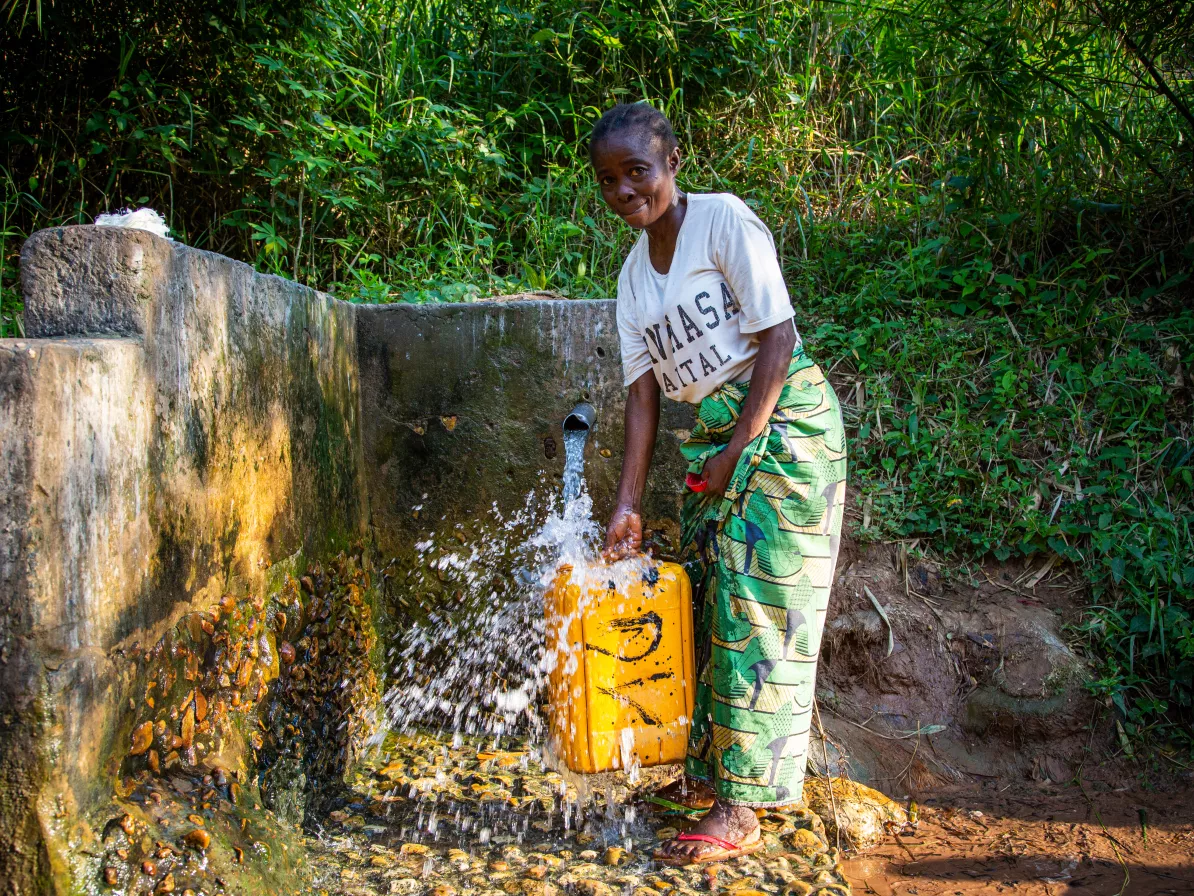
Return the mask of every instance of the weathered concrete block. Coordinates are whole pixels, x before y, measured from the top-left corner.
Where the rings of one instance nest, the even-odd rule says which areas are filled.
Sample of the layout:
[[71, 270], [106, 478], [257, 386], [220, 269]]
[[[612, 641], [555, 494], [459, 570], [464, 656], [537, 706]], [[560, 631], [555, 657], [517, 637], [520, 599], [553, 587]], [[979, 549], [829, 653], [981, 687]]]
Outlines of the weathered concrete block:
[[170, 269], [174, 255], [171, 242], [144, 231], [109, 227], [71, 226], [38, 231], [26, 241], [21, 253], [21, 279], [25, 302], [25, 329], [30, 337], [94, 335], [137, 336], [146, 333], [151, 307], [170, 281]]
[[144, 461], [151, 426], [141, 347], [131, 340], [4, 341], [0, 341], [0, 489], [3, 493], [0, 560], [0, 760], [0, 879], [48, 888], [51, 868], [59, 860], [57, 843], [38, 832], [51, 829], [39, 812], [49, 799], [69, 809], [91, 800], [102, 787], [100, 769], [120, 707], [106, 650], [116, 633], [144, 613], [144, 573], [151, 545], [150, 523], [143, 509], [148, 484]]

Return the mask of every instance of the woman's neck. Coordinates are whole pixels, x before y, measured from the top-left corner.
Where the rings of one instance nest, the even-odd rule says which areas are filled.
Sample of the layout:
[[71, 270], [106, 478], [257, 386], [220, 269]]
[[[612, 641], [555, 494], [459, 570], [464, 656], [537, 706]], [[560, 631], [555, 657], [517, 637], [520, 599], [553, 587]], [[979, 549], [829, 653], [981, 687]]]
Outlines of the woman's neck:
[[686, 213], [687, 196], [674, 186], [672, 199], [666, 212], [645, 228], [650, 240], [656, 244], [673, 247]]
[[675, 188], [672, 200], [666, 212], [645, 228], [648, 236], [648, 246], [651, 263], [660, 274], [667, 274], [670, 270], [679, 232], [685, 217], [687, 208], [687, 196]]

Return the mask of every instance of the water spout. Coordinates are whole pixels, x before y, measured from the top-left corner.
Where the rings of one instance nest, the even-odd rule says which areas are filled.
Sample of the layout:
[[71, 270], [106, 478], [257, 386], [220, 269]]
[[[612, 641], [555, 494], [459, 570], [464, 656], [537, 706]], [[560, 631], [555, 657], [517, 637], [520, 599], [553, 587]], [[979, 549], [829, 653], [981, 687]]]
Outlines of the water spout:
[[596, 411], [593, 405], [587, 402], [582, 402], [572, 409], [563, 421], [563, 430], [566, 432], [582, 430], [588, 431], [594, 426], [596, 418]]

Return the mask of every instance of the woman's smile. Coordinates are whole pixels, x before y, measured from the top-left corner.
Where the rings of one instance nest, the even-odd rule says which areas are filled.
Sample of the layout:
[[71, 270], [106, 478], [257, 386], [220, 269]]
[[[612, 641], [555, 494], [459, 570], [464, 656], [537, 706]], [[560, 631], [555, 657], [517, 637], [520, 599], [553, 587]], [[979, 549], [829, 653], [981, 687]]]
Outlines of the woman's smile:
[[[629, 207], [623, 209], [619, 211], [619, 215], [628, 222], [649, 206], [649, 201], [644, 199]], [[640, 224], [639, 226], [644, 226]]]
[[676, 200], [675, 177], [679, 162], [679, 153], [661, 148], [654, 140], [633, 134], [611, 134], [591, 147], [593, 169], [605, 202], [619, 217], [638, 230], [650, 227], [674, 205]]

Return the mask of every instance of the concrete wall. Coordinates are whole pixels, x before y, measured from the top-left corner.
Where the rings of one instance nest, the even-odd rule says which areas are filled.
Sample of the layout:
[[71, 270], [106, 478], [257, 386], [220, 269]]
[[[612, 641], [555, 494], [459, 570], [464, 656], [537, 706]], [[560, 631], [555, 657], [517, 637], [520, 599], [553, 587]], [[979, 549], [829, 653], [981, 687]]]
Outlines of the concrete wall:
[[312, 290], [252, 271], [248, 266], [129, 229], [70, 227], [39, 232], [27, 242], [21, 257], [28, 339], [0, 343], [0, 753], [0, 892], [37, 892], [63, 884], [72, 816], [105, 796], [128, 740], [129, 653], [154, 642], [184, 611], [211, 608], [233, 581], [247, 591], [263, 588], [268, 564], [301, 550], [315, 554], [365, 533], [366, 505], [361, 469], [353, 308]]
[[[483, 518], [495, 502], [505, 514], [520, 506], [529, 491], [560, 488], [564, 461], [562, 420], [579, 401], [592, 402], [599, 416], [586, 447], [586, 475], [597, 519], [604, 520], [611, 509], [620, 471], [625, 397], [613, 301], [514, 301], [440, 306], [363, 306], [358, 309], [357, 340], [360, 356], [363, 449], [372, 525], [383, 556], [402, 555], [427, 527], [427, 521], [467, 522]], [[677, 518], [684, 465], [677, 446], [693, 423], [689, 408], [665, 401], [655, 459], [647, 490], [644, 517], [659, 524]]]
[[[371, 536], [382, 556], [414, 559], [412, 544], [430, 519], [474, 523], [494, 504], [513, 511], [531, 488], [558, 488], [563, 465], [562, 417], [581, 399], [595, 404], [599, 418], [587, 449], [587, 474], [599, 518], [608, 514], [620, 467], [623, 392], [613, 302], [497, 302], [460, 306], [353, 306], [222, 257], [131, 230], [72, 226], [39, 232], [29, 239], [21, 256], [28, 340], [0, 340], [0, 894], [63, 891], [73, 886], [71, 856], [85, 850], [89, 833], [79, 819], [107, 800], [130, 740], [133, 686], [184, 614], [211, 609], [226, 591], [262, 595], [271, 564], [294, 555], [325, 556], [358, 536]], [[661, 526], [674, 519], [683, 475], [677, 445], [692, 421], [685, 407], [667, 406], [645, 516]]]

